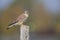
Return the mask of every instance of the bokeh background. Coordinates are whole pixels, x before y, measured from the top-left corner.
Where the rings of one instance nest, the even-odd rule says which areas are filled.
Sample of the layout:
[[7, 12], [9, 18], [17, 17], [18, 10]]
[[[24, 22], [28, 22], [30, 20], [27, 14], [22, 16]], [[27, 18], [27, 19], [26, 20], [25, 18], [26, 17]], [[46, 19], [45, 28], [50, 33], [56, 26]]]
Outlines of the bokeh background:
[[16, 19], [17, 17], [18, 16], [23, 13], [26, 8], [29, 12], [29, 16], [30, 15], [26, 23], [25, 24], [30, 26], [30, 32], [31, 34], [29, 34], [34, 36], [34, 37], [32, 37], [32, 39], [31, 40], [35, 39], [33, 40], [39, 40], [41, 39], [38, 39], [40, 37], [37, 38], [37, 35], [36, 38], [36, 39], [34, 38], [35, 37], [33, 34], [38, 35], [43, 34], [47, 35], [45, 34], [51, 34], [52, 35], [53, 34], [58, 35], [59, 34], [60, 36], [60, 6], [59, 2], [60, 2], [59, 0], [3, 0], [1, 1], [0, 2], [0, 33], [1, 37], [0, 35], [1, 40], [6, 40], [4, 39], [9, 40], [19, 40], [19, 32], [20, 34], [19, 30], [20, 32], [20, 27], [18, 26], [12, 27], [11, 29], [7, 30], [6, 29], [10, 23]]

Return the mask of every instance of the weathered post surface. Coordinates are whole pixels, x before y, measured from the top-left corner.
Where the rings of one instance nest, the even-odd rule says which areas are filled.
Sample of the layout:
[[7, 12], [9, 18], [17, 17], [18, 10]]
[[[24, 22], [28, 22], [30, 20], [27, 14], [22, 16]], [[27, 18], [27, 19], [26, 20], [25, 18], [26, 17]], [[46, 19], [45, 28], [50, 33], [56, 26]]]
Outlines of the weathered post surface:
[[26, 25], [22, 25], [20, 28], [20, 40], [29, 40], [29, 26]]

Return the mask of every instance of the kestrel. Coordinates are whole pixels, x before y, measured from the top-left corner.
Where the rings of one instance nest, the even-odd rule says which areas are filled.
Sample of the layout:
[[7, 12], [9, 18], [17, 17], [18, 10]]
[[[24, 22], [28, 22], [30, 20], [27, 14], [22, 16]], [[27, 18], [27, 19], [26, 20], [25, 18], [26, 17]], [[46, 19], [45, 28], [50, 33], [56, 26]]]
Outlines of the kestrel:
[[28, 16], [28, 11], [24, 11], [24, 13], [23, 13], [17, 17], [17, 19], [15, 21], [8, 25], [10, 27], [6, 28], [8, 29], [14, 26], [15, 25], [23, 25], [23, 24], [27, 19], [29, 15]]

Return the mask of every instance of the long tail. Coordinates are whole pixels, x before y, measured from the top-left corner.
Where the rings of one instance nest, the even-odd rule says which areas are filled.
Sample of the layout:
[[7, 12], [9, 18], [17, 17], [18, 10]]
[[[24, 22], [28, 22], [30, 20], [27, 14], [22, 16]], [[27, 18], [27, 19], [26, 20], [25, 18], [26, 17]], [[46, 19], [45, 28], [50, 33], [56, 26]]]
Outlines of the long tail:
[[7, 30], [14, 26], [15, 24], [16, 26], [17, 21], [14, 22], [8, 25]]

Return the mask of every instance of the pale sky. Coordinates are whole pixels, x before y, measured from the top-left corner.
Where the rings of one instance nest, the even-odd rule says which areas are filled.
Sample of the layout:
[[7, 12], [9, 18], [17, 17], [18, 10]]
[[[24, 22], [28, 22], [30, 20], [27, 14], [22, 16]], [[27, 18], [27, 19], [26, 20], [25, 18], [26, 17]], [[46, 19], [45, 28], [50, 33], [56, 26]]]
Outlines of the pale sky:
[[[58, 12], [59, 8], [59, 0], [45, 0], [43, 1], [45, 9], [50, 11], [54, 13]], [[0, 10], [3, 10], [7, 8], [12, 4], [14, 0], [0, 0]], [[42, 2], [41, 0], [36, 0], [37, 3]]]
[[58, 0], [33, 0], [33, 2], [35, 5], [38, 4], [43, 3], [44, 5], [45, 10], [48, 11], [49, 11], [53, 14], [58, 14], [56, 13], [60, 10], [59, 7], [60, 3], [59, 5], [60, 1]]
[[0, 0], [0, 10], [3, 10], [9, 7], [9, 5], [11, 5], [12, 4], [14, 0]]
[[56, 14], [59, 10], [59, 3], [60, 1], [58, 0], [44, 0], [44, 5], [45, 9], [51, 11], [51, 12]]

